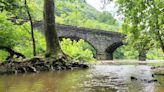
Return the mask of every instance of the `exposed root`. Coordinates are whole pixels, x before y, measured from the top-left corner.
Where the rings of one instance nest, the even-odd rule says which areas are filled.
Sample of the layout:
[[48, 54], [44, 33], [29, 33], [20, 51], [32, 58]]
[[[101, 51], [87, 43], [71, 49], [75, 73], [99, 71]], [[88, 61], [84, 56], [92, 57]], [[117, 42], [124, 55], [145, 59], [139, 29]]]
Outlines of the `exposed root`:
[[75, 63], [68, 62], [68, 58], [63, 56], [64, 57], [58, 58], [60, 59], [55, 60], [51, 63], [44, 58], [36, 57], [29, 59], [25, 59], [21, 61], [8, 60], [7, 62], [4, 62], [0, 64], [0, 74], [6, 74], [21, 73], [36, 73], [44, 71], [55, 71], [70, 70], [84, 68], [88, 68], [88, 65], [83, 64]]

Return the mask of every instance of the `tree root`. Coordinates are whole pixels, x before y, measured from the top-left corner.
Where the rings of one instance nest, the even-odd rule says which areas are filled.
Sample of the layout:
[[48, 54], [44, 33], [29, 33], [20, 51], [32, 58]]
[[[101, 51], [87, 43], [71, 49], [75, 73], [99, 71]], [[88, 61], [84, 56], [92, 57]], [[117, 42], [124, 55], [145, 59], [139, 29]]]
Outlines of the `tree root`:
[[51, 63], [47, 61], [47, 59], [39, 57], [35, 57], [30, 59], [25, 59], [21, 61], [16, 61], [12, 60], [14, 61], [9, 60], [9, 62], [4, 62], [0, 64], [0, 74], [7, 74], [22, 73], [37, 73], [45, 71], [58, 71], [67, 70], [80, 69], [84, 69], [88, 68], [88, 65], [82, 64], [77, 63], [67, 62], [68, 61], [67, 57], [62, 57], [56, 60], [55, 60]]
[[21, 58], [25, 58], [25, 56], [21, 53], [15, 51], [9, 47], [5, 46], [0, 46], [0, 49], [7, 51], [10, 55], [6, 58], [6, 60], [10, 60], [14, 58], [14, 55], [16, 55], [16, 58], [23, 57]]

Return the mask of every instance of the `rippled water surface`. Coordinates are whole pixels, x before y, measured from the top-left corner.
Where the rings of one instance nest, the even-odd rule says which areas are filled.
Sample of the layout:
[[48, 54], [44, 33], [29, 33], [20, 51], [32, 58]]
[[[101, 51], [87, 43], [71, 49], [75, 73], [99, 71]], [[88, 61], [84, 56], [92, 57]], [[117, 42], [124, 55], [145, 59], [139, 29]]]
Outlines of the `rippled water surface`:
[[[23, 74], [15, 75], [6, 75], [0, 76], [0, 92], [164, 92], [164, 76], [158, 76], [152, 77], [152, 73], [149, 66], [141, 65], [136, 65], [138, 66], [132, 65], [122, 65], [118, 66], [114, 65], [96, 65], [91, 68], [86, 70], [81, 70], [56, 72], [52, 72], [36, 74], [27, 74], [21, 75]], [[148, 81], [153, 79], [157, 79], [159, 81], [157, 82], [153, 82], [149, 83]], [[131, 80], [130, 76], [134, 76], [139, 80]]]

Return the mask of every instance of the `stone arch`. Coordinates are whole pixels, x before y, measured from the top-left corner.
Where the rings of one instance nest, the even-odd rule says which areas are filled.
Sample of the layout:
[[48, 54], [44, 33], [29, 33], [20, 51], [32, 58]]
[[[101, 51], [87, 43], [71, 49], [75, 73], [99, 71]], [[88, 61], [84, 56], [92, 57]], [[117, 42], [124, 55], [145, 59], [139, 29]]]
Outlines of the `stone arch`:
[[118, 41], [120, 42], [115, 42], [109, 46], [107, 48], [105, 52], [106, 52], [106, 56], [108, 60], [113, 60], [113, 52], [119, 47], [123, 45], [124, 45], [122, 41]]
[[75, 36], [59, 36], [59, 40], [62, 41], [62, 38], [70, 38], [72, 40], [76, 40], [77, 41], [81, 39], [82, 39], [90, 45], [95, 51], [96, 52], [93, 57], [96, 58], [97, 50], [97, 48], [93, 45], [95, 44], [93, 44], [89, 41], [88, 41], [85, 39]]
[[[100, 60], [105, 60], [109, 59], [108, 60], [113, 58], [113, 55], [112, 55], [116, 48], [120, 46], [120, 41], [121, 41], [126, 38], [125, 37], [126, 35], [116, 32], [112, 32], [104, 30], [93, 29], [80, 27], [68, 25], [60, 24], [53, 24], [56, 25], [56, 31], [59, 37], [61, 38], [64, 37], [62, 38], [67, 38], [76, 39], [74, 40], [82, 39], [86, 41], [88, 43], [95, 49], [96, 53], [96, 58]], [[43, 29], [44, 31], [43, 22], [41, 21], [39, 21], [34, 23], [34, 28], [35, 28], [44, 33], [44, 32]], [[108, 57], [111, 56], [111, 58]], [[115, 44], [112, 44], [113, 43]]]

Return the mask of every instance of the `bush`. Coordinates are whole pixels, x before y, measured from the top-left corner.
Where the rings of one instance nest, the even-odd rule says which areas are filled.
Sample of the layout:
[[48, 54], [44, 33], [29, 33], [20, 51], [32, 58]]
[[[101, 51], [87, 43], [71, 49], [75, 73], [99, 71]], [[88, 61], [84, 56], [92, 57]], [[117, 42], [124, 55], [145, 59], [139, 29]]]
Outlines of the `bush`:
[[92, 52], [93, 48], [87, 43], [83, 40], [81, 39], [78, 41], [73, 40], [73, 41], [70, 39], [64, 39], [64, 37], [62, 42], [61, 40], [61, 45], [62, 49], [64, 52], [65, 53], [71, 57], [76, 60], [84, 61], [85, 62], [89, 62], [95, 60], [93, 58], [94, 52]]

